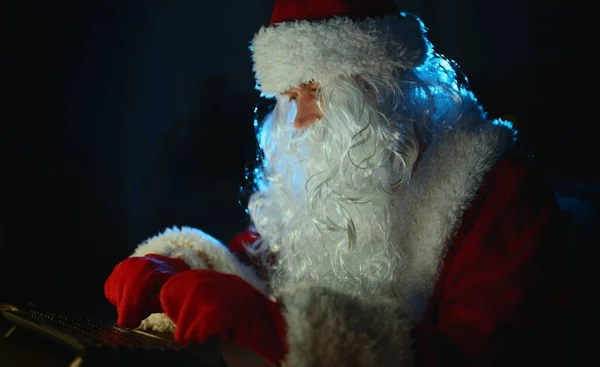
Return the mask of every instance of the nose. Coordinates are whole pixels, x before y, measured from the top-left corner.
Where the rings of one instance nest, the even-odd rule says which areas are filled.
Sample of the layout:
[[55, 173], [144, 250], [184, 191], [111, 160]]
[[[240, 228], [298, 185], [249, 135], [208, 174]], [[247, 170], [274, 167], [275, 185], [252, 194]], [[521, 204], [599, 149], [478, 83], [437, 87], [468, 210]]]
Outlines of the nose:
[[320, 119], [316, 113], [311, 113], [306, 115], [300, 116], [297, 115], [294, 121], [294, 127], [299, 128], [304, 128], [316, 122], [316, 121]]
[[323, 117], [323, 114], [315, 96], [310, 93], [300, 93], [296, 99], [296, 115], [294, 121], [294, 127], [299, 129], [304, 128], [314, 123]]

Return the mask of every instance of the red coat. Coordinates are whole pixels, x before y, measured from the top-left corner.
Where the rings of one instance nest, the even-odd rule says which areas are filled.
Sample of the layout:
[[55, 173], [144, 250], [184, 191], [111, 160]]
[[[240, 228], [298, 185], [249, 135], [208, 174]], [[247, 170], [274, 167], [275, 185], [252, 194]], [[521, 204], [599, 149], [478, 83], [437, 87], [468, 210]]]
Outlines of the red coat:
[[484, 182], [448, 252], [423, 322], [416, 329], [416, 344], [420, 366], [476, 365], [481, 366], [504, 365], [518, 366], [547, 365], [564, 365], [568, 343], [568, 324], [569, 268], [568, 252], [560, 218], [560, 212], [550, 188], [538, 171], [524, 158], [508, 157], [499, 161]]
[[[460, 227], [446, 253], [442, 268], [423, 320], [414, 326], [414, 348], [417, 366], [501, 366], [565, 365], [568, 346], [568, 332], [569, 260], [561, 220], [561, 214], [550, 187], [528, 158], [514, 154], [509, 154], [501, 158], [489, 172], [464, 216]], [[242, 244], [256, 238], [256, 233], [244, 232], [231, 241], [230, 250], [246, 262], [252, 262], [245, 255]]]

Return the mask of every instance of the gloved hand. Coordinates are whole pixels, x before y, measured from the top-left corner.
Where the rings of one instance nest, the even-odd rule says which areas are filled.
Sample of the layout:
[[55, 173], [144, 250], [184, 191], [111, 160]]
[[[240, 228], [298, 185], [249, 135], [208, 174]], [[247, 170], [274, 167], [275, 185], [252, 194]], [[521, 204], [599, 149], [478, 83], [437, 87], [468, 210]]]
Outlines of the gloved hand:
[[193, 270], [173, 276], [166, 282], [161, 291], [160, 299], [163, 310], [176, 325], [174, 336], [176, 341], [184, 345], [194, 342], [202, 343], [212, 336], [218, 336], [241, 347], [252, 351], [274, 364], [278, 364], [288, 351], [285, 339], [285, 321], [279, 310], [279, 305], [268, 298], [240, 277], [208, 270]]
[[138, 327], [142, 321], [151, 314], [162, 312], [159, 296], [162, 286], [174, 275], [191, 269], [183, 260], [166, 257], [161, 255], [150, 254], [142, 257], [130, 257], [117, 264], [105, 283], [104, 288], [106, 299], [117, 308], [118, 316], [117, 324], [122, 327], [131, 328]]

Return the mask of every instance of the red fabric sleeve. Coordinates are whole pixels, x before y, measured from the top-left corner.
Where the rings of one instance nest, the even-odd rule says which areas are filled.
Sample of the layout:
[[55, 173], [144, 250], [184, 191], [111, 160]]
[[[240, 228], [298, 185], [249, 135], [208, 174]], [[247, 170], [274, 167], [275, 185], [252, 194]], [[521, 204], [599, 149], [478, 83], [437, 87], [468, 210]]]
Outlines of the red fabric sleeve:
[[501, 159], [487, 177], [470, 209], [466, 214], [461, 228], [447, 254], [442, 271], [423, 322], [416, 327], [417, 366], [508, 366], [567, 365], [568, 334], [569, 256], [560, 218], [560, 211], [549, 186], [525, 158], [511, 156]]
[[275, 263], [275, 256], [273, 253], [269, 253], [260, 257], [250, 255], [247, 250], [247, 246], [254, 244], [260, 237], [260, 236], [256, 229], [252, 224], [235, 236], [229, 244], [228, 247], [233, 254], [245, 264], [253, 268], [258, 276], [264, 280], [268, 280], [269, 276], [269, 271], [267, 266]]
[[254, 226], [251, 225], [236, 235], [231, 241], [228, 246], [231, 253], [232, 253], [245, 264], [252, 266], [256, 266], [257, 261], [247, 254], [246, 247], [253, 244], [259, 237], [259, 235]]

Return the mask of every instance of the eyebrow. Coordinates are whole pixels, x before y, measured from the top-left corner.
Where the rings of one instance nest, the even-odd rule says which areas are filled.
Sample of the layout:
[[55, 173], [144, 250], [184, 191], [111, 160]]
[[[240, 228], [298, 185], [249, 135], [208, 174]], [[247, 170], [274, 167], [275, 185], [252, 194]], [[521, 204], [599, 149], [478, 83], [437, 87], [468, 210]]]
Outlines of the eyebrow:
[[298, 94], [299, 93], [293, 89], [301, 89], [309, 87], [311, 91], [317, 91], [320, 87], [321, 86], [317, 83], [311, 82], [306, 82], [308, 83], [303, 83], [301, 84], [297, 87], [290, 88], [290, 89], [286, 91], [281, 93], [281, 95], [286, 95], [296, 93], [294, 94]]

